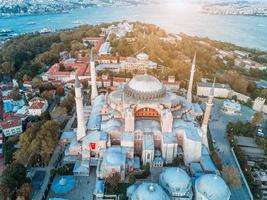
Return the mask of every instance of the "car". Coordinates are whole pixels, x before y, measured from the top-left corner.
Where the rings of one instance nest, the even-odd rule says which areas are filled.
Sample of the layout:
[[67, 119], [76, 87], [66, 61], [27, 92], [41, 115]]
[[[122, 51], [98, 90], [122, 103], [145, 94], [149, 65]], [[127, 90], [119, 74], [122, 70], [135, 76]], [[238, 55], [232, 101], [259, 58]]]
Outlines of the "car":
[[215, 145], [216, 142], [217, 141], [213, 139], [212, 141]]

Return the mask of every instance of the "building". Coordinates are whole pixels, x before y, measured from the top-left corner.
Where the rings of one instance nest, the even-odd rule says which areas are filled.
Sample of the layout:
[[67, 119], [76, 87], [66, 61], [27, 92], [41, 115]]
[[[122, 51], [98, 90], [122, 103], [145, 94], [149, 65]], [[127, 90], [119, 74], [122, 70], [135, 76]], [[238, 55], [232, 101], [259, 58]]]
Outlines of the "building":
[[[224, 98], [228, 98], [230, 94], [231, 90], [230, 86], [228, 84], [224, 84], [216, 83], [214, 86], [214, 97]], [[211, 90], [213, 84], [212, 83], [204, 82], [201, 82], [197, 83], [197, 94], [198, 96], [202, 96], [206, 97], [210, 94], [210, 90]]]
[[267, 198], [267, 170], [260, 170], [258, 171], [254, 171], [253, 173], [253, 177], [257, 184], [258, 183], [260, 185], [260, 189], [263, 197], [263, 200], [266, 200]]
[[227, 113], [232, 114], [240, 114], [241, 110], [241, 106], [240, 103], [233, 100], [230, 100], [228, 99], [223, 102], [222, 110]]
[[180, 199], [187, 200], [192, 200], [193, 196], [192, 185], [191, 179], [188, 175], [183, 169], [179, 168], [167, 168], [163, 170], [163, 171], [160, 175], [160, 184], [165, 191], [167, 191], [167, 193], [171, 198], [173, 200], [182, 200]]
[[133, 24], [130, 24], [126, 21], [124, 21], [118, 24], [119, 25], [114, 25], [114, 24], [110, 26], [106, 29], [103, 32], [104, 35], [109, 36], [110, 34], [114, 34], [119, 38], [123, 38], [128, 33], [132, 32], [133, 30]]
[[243, 67], [247, 70], [254, 69], [262, 70], [266, 70], [267, 68], [265, 65], [261, 64], [250, 59], [248, 59], [236, 58], [234, 61], [236, 67]]
[[[165, 163], [171, 163], [177, 155], [178, 146], [182, 146], [185, 164], [200, 160], [201, 156], [202, 140], [202, 130], [195, 123], [191, 106], [184, 97], [179, 96], [167, 90], [165, 86], [155, 77], [148, 75], [138, 75], [125, 84], [124, 88], [120, 88], [107, 95], [100, 95], [95, 98], [90, 117], [85, 124], [78, 118], [78, 126], [86, 126], [86, 137], [83, 132], [81, 137], [82, 149], [80, 153], [85, 160], [99, 160], [98, 165], [98, 172], [99, 177], [104, 178], [108, 176], [112, 170], [120, 172], [123, 176], [133, 169], [133, 159], [134, 155], [139, 155], [143, 162], [152, 164], [154, 159], [155, 150], [160, 150]], [[75, 154], [80, 151], [75, 141], [76, 146], [71, 144], [65, 155], [70, 155]], [[117, 161], [112, 163], [111, 155]], [[76, 90], [76, 95], [81, 94]], [[80, 113], [84, 109], [78, 109]]]
[[207, 174], [198, 178], [195, 182], [194, 188], [195, 192], [195, 200], [230, 200], [231, 193], [228, 187], [224, 181], [220, 176], [212, 174]]
[[[64, 160], [69, 160], [70, 157], [75, 163], [74, 172], [78, 175], [88, 176], [90, 171], [90, 166], [97, 166], [97, 177], [105, 180], [111, 173], [120, 172], [122, 180], [138, 166], [138, 159], [144, 164], [148, 163], [152, 165], [162, 166], [162, 163], [168, 164], [172, 163], [177, 156], [181, 156], [187, 166], [193, 162], [200, 162], [202, 155], [202, 150], [205, 145], [207, 148], [207, 134], [203, 127], [207, 125], [211, 109], [212, 101], [214, 94], [210, 95], [209, 102], [205, 112], [205, 118], [201, 127], [196, 117], [200, 114], [194, 112], [193, 104], [184, 97], [178, 95], [167, 89], [163, 83], [153, 76], [145, 74], [146, 75], [137, 75], [109, 93], [96, 95], [92, 91], [92, 108], [89, 110], [88, 106], [83, 106], [82, 101], [83, 97], [78, 77], [76, 78], [75, 85], [76, 106], [78, 127], [76, 133], [76, 137], [71, 141], [70, 145], [66, 148]], [[97, 81], [91, 81], [92, 90], [96, 87]], [[91, 63], [91, 76], [93, 76], [95, 66]], [[90, 115], [84, 114], [90, 112]]]
[[121, 62], [121, 71], [136, 72], [145, 72], [149, 69], [157, 69], [157, 63], [154, 62], [149, 60], [149, 56], [147, 54], [143, 53], [139, 53], [136, 57], [128, 57], [125, 61]]
[[99, 64], [120, 64], [120, 62], [125, 60], [127, 58], [119, 56], [105, 55], [101, 55], [103, 56], [96, 56], [95, 61]]
[[35, 97], [28, 102], [29, 103], [29, 107], [28, 109], [29, 115], [36, 116], [41, 116], [42, 112], [43, 113], [47, 110], [48, 106], [48, 104], [47, 100], [39, 97]]
[[127, 189], [127, 197], [131, 200], [170, 200], [170, 198], [162, 188], [161, 186], [155, 183], [151, 183], [145, 182], [139, 185], [135, 184], [131, 186]]
[[254, 110], [258, 112], [262, 112], [263, 108], [265, 104], [265, 99], [260, 97], [258, 97], [254, 100], [253, 105], [252, 107], [253, 109]]
[[240, 58], [248, 58], [250, 55], [250, 53], [248, 52], [236, 50], [235, 49], [234, 54]]
[[110, 43], [111, 42], [104, 42], [101, 46], [98, 52], [98, 55], [102, 56], [103, 55], [109, 55], [111, 50]]
[[247, 160], [252, 161], [256, 161], [254, 162], [260, 161], [264, 161], [262, 160], [266, 159], [264, 152], [264, 150], [257, 145], [254, 138], [246, 137], [242, 136], [239, 136], [235, 137], [237, 144], [243, 152], [244, 155], [246, 156]]
[[70, 80], [75, 79], [75, 74], [77, 74], [79, 76], [86, 76], [87, 73], [89, 73], [88, 70], [88, 63], [80, 62], [76, 62], [78, 61], [72, 59], [59, 63], [57, 63], [50, 67], [48, 71], [42, 76], [43, 80], [50, 80], [48, 79], [56, 80], [64, 82], [66, 82]]
[[7, 137], [17, 135], [23, 132], [22, 127], [22, 121], [19, 119], [9, 119], [11, 120], [7, 120], [0, 122], [0, 129], [1, 129], [4, 136]]

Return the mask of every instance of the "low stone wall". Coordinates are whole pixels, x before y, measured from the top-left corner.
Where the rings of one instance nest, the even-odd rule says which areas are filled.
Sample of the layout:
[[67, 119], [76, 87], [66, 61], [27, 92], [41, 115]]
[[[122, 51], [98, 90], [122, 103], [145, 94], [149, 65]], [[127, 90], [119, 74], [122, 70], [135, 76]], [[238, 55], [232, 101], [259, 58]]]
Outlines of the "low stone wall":
[[249, 101], [248, 100], [252, 99], [250, 97], [240, 93], [236, 92], [233, 90], [229, 93], [229, 97], [232, 98], [234, 96], [236, 96], [238, 98], [236, 99], [245, 103]]

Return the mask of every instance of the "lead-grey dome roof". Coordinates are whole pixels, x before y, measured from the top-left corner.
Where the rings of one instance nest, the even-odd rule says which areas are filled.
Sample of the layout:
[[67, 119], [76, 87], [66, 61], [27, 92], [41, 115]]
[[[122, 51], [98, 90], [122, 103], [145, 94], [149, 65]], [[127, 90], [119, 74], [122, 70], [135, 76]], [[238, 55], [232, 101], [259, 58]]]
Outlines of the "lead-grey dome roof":
[[126, 84], [125, 88], [125, 92], [127, 95], [140, 100], [149, 100], [157, 98], [159, 98], [165, 95], [166, 91], [166, 89], [164, 85], [156, 78], [150, 75], [136, 75]]

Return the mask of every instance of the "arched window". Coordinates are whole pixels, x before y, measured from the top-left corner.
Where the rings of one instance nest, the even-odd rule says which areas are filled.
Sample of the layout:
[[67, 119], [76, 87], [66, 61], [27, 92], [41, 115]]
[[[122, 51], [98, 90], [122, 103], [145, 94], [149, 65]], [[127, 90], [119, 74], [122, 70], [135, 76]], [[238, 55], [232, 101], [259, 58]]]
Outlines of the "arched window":
[[135, 116], [138, 117], [159, 117], [159, 115], [158, 111], [154, 110], [156, 109], [150, 108], [143, 108], [141, 109], [140, 109], [135, 112]]

